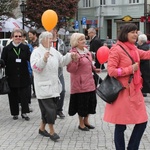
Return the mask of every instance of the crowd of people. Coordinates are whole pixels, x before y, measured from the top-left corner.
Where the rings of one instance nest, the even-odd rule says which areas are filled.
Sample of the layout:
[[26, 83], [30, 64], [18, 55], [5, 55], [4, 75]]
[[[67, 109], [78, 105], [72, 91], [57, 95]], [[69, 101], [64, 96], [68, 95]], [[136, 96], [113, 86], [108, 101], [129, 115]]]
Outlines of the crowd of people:
[[[88, 28], [88, 35], [90, 39], [90, 48], [85, 47], [86, 41], [85, 35], [82, 33], [72, 33], [70, 40], [71, 48], [69, 52], [67, 52], [63, 40], [58, 37], [58, 29], [56, 26], [51, 32], [45, 31], [38, 36], [35, 30], [29, 30], [28, 33], [20, 29], [15, 29], [11, 34], [11, 42], [1, 50], [0, 68], [5, 67], [6, 73], [11, 91], [8, 95], [10, 110], [10, 112], [14, 120], [17, 120], [19, 115], [19, 107], [21, 106], [21, 117], [27, 121], [31, 120], [28, 113], [33, 111], [31, 107], [31, 97], [37, 98], [41, 115], [41, 121], [39, 129], [39, 134], [43, 136], [47, 137], [56, 142], [60, 137], [55, 130], [54, 125], [58, 115], [62, 119], [64, 119], [63, 106], [65, 98], [65, 82], [63, 72], [63, 67], [66, 66], [66, 70], [70, 73], [70, 97], [68, 109], [68, 114], [71, 116], [78, 115], [79, 122], [78, 129], [82, 131], [88, 131], [96, 127], [89, 122], [89, 116], [96, 113], [97, 100], [95, 83], [93, 77], [92, 70], [99, 74], [104, 67], [104, 65], [99, 63], [96, 54], [98, 49], [103, 45], [98, 37], [94, 28]], [[143, 96], [147, 96], [147, 93], [150, 93], [150, 70], [150, 48], [147, 42], [147, 36], [139, 32], [137, 26], [131, 22], [121, 27], [116, 45], [115, 43], [110, 50], [107, 65], [107, 74], [116, 78], [122, 83], [125, 89], [120, 92], [118, 97], [113, 104], [106, 104], [104, 115], [104, 121], [111, 123], [115, 125], [114, 140], [116, 150], [125, 150], [124, 133], [128, 124], [133, 124], [135, 125], [127, 146], [127, 150], [138, 150], [142, 136], [146, 128], [148, 118], [145, 104]], [[127, 51], [134, 61], [134, 65], [129, 57], [122, 49], [122, 47]], [[128, 81], [132, 73], [133, 77], [129, 85]], [[46, 124], [49, 128], [49, 131], [46, 130]], [[27, 41], [27, 37], [29, 38], [29, 42]]]

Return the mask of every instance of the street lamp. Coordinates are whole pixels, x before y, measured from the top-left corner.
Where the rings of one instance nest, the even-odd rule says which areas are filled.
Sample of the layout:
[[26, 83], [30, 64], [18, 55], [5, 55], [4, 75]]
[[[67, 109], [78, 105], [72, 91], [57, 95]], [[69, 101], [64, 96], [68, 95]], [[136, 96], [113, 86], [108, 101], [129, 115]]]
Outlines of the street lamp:
[[20, 7], [22, 15], [22, 29], [24, 29], [24, 19], [25, 19], [24, 15], [26, 8], [26, 2], [25, 4], [23, 0], [22, 3], [21, 2]]

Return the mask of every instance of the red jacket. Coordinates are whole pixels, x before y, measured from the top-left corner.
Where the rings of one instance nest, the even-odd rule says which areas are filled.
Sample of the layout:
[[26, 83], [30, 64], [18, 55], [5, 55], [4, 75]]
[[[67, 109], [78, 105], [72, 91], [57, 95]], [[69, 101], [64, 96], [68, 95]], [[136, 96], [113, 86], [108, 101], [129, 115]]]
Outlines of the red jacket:
[[[133, 70], [132, 69], [132, 62], [129, 57], [122, 49], [119, 45], [116, 45], [111, 48], [108, 60], [108, 72], [110, 76], [114, 76], [127, 88], [121, 91], [116, 101], [112, 104], [106, 104], [106, 106], [104, 116], [104, 120], [111, 123], [118, 124], [136, 124], [146, 122], [148, 119], [146, 108], [143, 96], [141, 90], [135, 91], [135, 87], [132, 79], [131, 83], [128, 87], [128, 82], [130, 74], [132, 74]], [[137, 49], [137, 55], [138, 53], [140, 59], [150, 59], [150, 51], [145, 51]], [[123, 46], [130, 55], [130, 51], [126, 45], [125, 45], [121, 42], [118, 43]], [[118, 78], [118, 68], [122, 68], [122, 74]]]

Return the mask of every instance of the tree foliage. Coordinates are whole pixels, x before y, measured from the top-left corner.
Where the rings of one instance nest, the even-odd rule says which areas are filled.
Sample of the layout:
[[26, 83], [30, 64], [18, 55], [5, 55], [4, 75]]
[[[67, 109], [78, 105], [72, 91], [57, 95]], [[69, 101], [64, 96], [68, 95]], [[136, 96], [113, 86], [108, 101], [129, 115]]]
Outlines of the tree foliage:
[[57, 14], [59, 19], [58, 20], [58, 26], [62, 26], [64, 23], [62, 18], [64, 18], [64, 17], [68, 19], [74, 18], [77, 10], [79, 0], [27, 0], [26, 3], [27, 5], [25, 14], [26, 18], [29, 18], [32, 22], [32, 23], [29, 21], [25, 21], [26, 24], [30, 23], [31, 24], [34, 26], [37, 26], [38, 28], [42, 27], [41, 18], [43, 12], [49, 9], [50, 9], [54, 10]]
[[6, 15], [12, 17], [14, 17], [14, 15], [12, 11], [18, 6], [19, 0], [0, 0], [0, 17], [2, 15]]

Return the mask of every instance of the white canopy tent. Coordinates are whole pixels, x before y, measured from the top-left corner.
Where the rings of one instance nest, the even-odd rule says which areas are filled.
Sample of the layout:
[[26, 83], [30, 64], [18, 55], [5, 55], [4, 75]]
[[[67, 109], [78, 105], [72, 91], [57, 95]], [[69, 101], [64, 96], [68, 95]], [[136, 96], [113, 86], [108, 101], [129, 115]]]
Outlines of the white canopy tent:
[[[11, 32], [16, 28], [18, 28], [22, 29], [22, 23], [17, 20], [13, 18], [8, 18], [8, 19], [2, 22], [1, 25], [1, 32]], [[29, 31], [29, 28], [25, 26], [25, 31]]]

